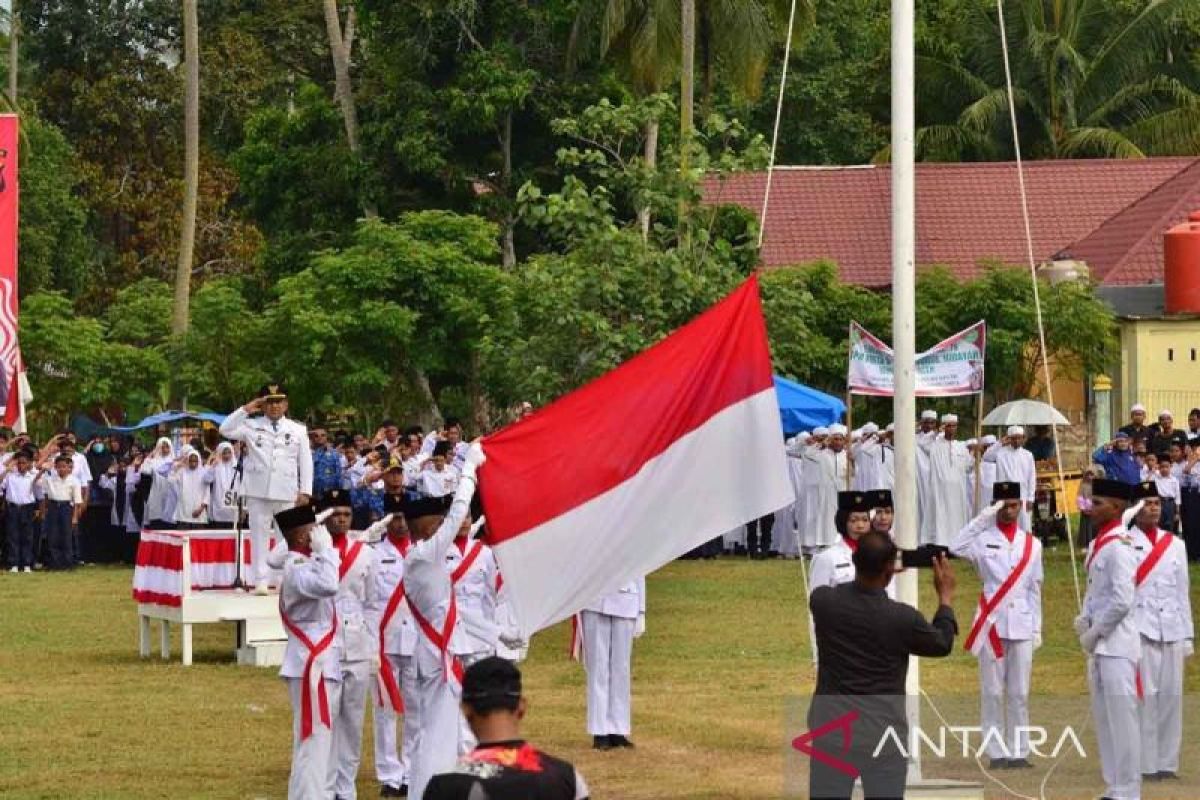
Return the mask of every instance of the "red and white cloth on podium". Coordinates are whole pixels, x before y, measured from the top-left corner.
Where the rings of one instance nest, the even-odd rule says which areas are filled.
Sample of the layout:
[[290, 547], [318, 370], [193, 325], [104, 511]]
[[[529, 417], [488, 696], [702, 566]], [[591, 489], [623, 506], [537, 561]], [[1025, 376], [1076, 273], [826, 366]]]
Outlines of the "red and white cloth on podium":
[[[138, 548], [132, 588], [133, 599], [139, 603], [179, 607], [184, 593], [184, 562], [187, 555], [191, 590], [220, 589], [232, 588], [236, 577], [235, 551], [236, 547], [236, 532], [232, 530], [203, 530], [143, 530]], [[250, 559], [250, 541], [247, 533], [243, 532], [242, 548], [243, 578], [248, 574]], [[273, 571], [272, 584], [278, 585], [280, 572]]]

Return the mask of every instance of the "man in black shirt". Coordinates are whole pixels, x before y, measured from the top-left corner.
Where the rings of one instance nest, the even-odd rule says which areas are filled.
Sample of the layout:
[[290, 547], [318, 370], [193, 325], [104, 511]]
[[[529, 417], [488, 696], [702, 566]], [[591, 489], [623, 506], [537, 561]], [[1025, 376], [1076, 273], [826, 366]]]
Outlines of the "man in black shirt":
[[527, 706], [521, 692], [521, 675], [513, 663], [498, 657], [488, 657], [466, 669], [463, 679], [462, 708], [467, 721], [479, 743], [471, 753], [461, 758], [452, 772], [436, 775], [428, 784], [423, 796], [424, 800], [588, 800], [588, 789], [583, 779], [570, 763], [545, 754], [520, 738], [519, 727]]
[[817, 683], [808, 717], [810, 732], [828, 731], [829, 741], [823, 744], [812, 737], [812, 747], [838, 755], [837, 759], [814, 757], [811, 763], [810, 794], [812, 798], [850, 798], [856, 777], [861, 776], [865, 798], [900, 798], [904, 793], [907, 760], [893, 742], [908, 742], [905, 685], [910, 655], [944, 657], [950, 653], [958, 630], [952, 607], [956, 578], [944, 556], [934, 559], [933, 580], [940, 604], [931, 622], [927, 622], [916, 608], [890, 600], [884, 591], [898, 569], [896, 547], [888, 535], [872, 531], [860, 538], [854, 556], [855, 580], [833, 587], [819, 587], [812, 592], [810, 604], [819, 655]]
[[1148, 452], [1153, 453], [1161, 459], [1164, 455], [1168, 455], [1171, 444], [1179, 444], [1184, 450], [1188, 446], [1189, 438], [1186, 432], [1175, 427], [1173, 421], [1173, 416], [1170, 411], [1164, 410], [1160, 413], [1158, 423], [1152, 425], [1147, 428], [1148, 436]]

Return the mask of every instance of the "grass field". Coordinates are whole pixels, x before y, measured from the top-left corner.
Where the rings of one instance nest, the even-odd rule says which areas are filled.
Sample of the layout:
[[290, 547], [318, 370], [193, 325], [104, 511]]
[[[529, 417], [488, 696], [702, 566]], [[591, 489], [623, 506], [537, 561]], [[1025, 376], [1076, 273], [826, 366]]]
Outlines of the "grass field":
[[[0, 796], [7, 798], [282, 798], [285, 792], [290, 753], [290, 712], [283, 687], [273, 669], [254, 670], [232, 664], [232, 626], [198, 626], [194, 667], [138, 658], [135, 605], [129, 597], [130, 569], [93, 567], [67, 574], [0, 575]], [[584, 676], [580, 666], [566, 659], [567, 631], [563, 625], [539, 634], [523, 667], [531, 706], [525, 733], [547, 750], [575, 762], [591, 784], [594, 798], [776, 798], [784, 795], [787, 745], [805, 728], [796, 706], [811, 690], [814, 676], [797, 561], [720, 560], [715, 562], [677, 562], [649, 577], [648, 632], [634, 647], [634, 751], [595, 753], [584, 729]], [[1045, 645], [1035, 657], [1033, 691], [1050, 699], [1033, 701], [1035, 723], [1049, 714], [1060, 724], [1085, 722], [1084, 664], [1070, 624], [1076, 609], [1065, 551], [1047, 553]], [[976, 664], [959, 646], [949, 659], [922, 662], [922, 684], [953, 723], [975, 724]], [[1082, 735], [1092, 760], [1064, 759], [1047, 783], [1045, 797], [1096, 797], [1102, 789], [1089, 726]], [[1012, 791], [990, 784], [988, 797], [1037, 796], [1047, 761], [1010, 783]], [[1183, 773], [1194, 773], [1200, 752], [1200, 714], [1187, 709]], [[973, 765], [962, 761], [925, 765], [926, 775], [983, 780]], [[960, 565], [959, 619], [965, 630], [979, 585]], [[1200, 782], [1147, 786], [1145, 797], [1200, 797]], [[377, 797], [368, 725], [359, 796]], [[931, 612], [931, 592], [922, 574], [922, 609]], [[1187, 690], [1194, 694], [1200, 678], [1189, 663]]]

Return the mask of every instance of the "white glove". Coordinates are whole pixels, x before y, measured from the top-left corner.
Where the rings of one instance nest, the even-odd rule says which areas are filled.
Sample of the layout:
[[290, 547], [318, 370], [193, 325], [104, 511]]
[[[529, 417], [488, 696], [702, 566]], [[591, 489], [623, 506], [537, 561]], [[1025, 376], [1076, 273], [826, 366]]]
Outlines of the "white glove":
[[282, 569], [285, 564], [289, 550], [288, 546], [286, 541], [281, 539], [269, 552], [266, 560], [269, 567], [273, 569]]
[[333, 548], [332, 538], [327, 529], [323, 525], [319, 525], [314, 526], [310, 534], [310, 545], [313, 552], [317, 553], [329, 550]]
[[1144, 505], [1144, 500], [1140, 500], [1122, 514], [1122, 524], [1124, 528], [1131, 528], [1137, 515], [1142, 509]]
[[381, 541], [385, 534], [388, 526], [395, 514], [388, 513], [385, 517], [369, 526], [364, 533], [365, 540], [370, 543]]
[[335, 509], [331, 507], [320, 512], [315, 515], [315, 521], [317, 525], [321, 525], [334, 513]]
[[1194, 643], [1192, 639], [1188, 639], [1183, 641], [1183, 653], [1185, 658], [1190, 657], [1194, 654]]
[[640, 613], [635, 623], [634, 634], [634, 639], [639, 638], [646, 632], [646, 618], [644, 613]]
[[987, 507], [982, 513], [989, 517], [995, 517], [1003, 507], [1005, 501], [996, 501]]
[[470, 444], [464, 456], [464, 464], [463, 473], [471, 475], [473, 477], [478, 467], [483, 465], [486, 461], [486, 456], [484, 452], [480, 441], [476, 440]]
[[1096, 629], [1090, 629], [1078, 637], [1084, 651], [1090, 655], [1093, 653], [1100, 639], [1100, 632]]
[[518, 650], [526, 646], [527, 642], [522, 637], [519, 631], [514, 627], [506, 627], [501, 629], [499, 636], [500, 641], [509, 649]]
[[1033, 637], [1033, 648], [1035, 651], [1040, 649], [1043, 643], [1041, 633], [1035, 633]]
[[1073, 626], [1077, 635], [1081, 636], [1091, 628], [1091, 619], [1083, 615], [1079, 615], [1074, 620]]
[[470, 529], [469, 537], [473, 539], [479, 531], [486, 523], [486, 516], [480, 516], [478, 520], [474, 521]]

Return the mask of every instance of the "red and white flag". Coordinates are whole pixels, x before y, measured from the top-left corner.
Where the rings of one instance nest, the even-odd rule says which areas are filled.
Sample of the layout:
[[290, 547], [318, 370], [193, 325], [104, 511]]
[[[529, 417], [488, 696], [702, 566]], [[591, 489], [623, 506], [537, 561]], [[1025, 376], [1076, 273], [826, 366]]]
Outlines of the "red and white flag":
[[611, 372], [483, 441], [488, 460], [479, 472], [489, 539], [503, 572], [518, 625], [526, 636], [572, 615], [598, 597], [652, 571], [706, 541], [793, 502], [757, 279], [752, 276], [729, 296], [656, 345]]
[[18, 170], [19, 120], [15, 114], [2, 114], [0, 118], [0, 405], [3, 409], [3, 424], [19, 432], [25, 431], [25, 406], [32, 398], [21, 357], [18, 340], [18, 243], [19, 191]]

